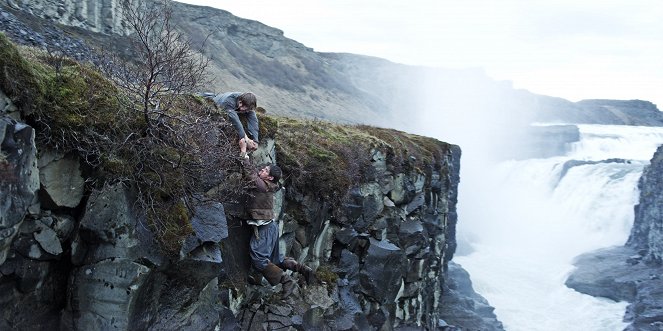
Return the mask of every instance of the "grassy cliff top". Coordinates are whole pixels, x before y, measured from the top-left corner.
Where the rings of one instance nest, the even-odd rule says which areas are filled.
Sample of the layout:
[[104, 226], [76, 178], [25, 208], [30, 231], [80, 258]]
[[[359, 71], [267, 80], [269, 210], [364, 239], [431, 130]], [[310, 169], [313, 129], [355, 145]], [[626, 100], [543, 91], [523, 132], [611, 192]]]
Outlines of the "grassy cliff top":
[[71, 149], [79, 136], [87, 131], [112, 131], [117, 124], [117, 119], [125, 115], [118, 102], [120, 94], [117, 88], [94, 68], [89, 65], [78, 63], [68, 58], [48, 53], [39, 49], [15, 46], [4, 34], [0, 33], [0, 89], [16, 104], [24, 118], [29, 118], [32, 124], [42, 128], [37, 133], [38, 137], [49, 142], [56, 149], [66, 150]]
[[394, 173], [405, 171], [413, 171], [423, 173], [430, 171], [432, 167], [445, 162], [450, 145], [432, 138], [415, 135], [396, 130], [363, 125], [343, 125], [322, 121], [317, 121], [260, 115], [262, 135], [276, 139], [277, 159], [284, 172], [288, 184], [293, 185], [301, 191], [308, 192], [312, 191], [323, 196], [339, 199], [355, 184], [372, 180], [375, 176], [373, 164], [378, 161], [378, 151], [387, 163], [387, 171]]
[[[362, 125], [342, 125], [329, 122], [298, 119], [269, 115], [260, 115], [262, 136], [275, 138], [279, 163], [284, 168], [287, 178], [295, 184], [326, 194], [341, 194], [351, 184], [363, 179], [370, 179], [374, 151], [380, 151], [386, 158], [391, 171], [415, 170], [424, 171], [433, 164], [443, 162], [449, 145], [434, 139], [410, 134], [401, 131]], [[41, 122], [47, 122], [48, 138], [60, 146], [68, 142], [75, 143], [82, 134], [119, 134], [128, 135], [127, 131], [139, 131], [142, 117], [131, 113], [118, 102], [121, 92], [92, 67], [34, 49], [16, 47], [5, 35], [0, 33], [0, 66], [3, 70], [0, 79], [0, 88], [17, 104], [24, 114], [36, 112]], [[196, 103], [183, 101], [183, 107], [199, 107]], [[120, 117], [125, 125], [121, 132], [116, 129]]]
[[[202, 189], [201, 182], [212, 173], [232, 170], [228, 163], [237, 157], [234, 135], [228, 122], [208, 103], [192, 96], [182, 96], [171, 114], [172, 120], [162, 123], [167, 130], [158, 134], [146, 134], [144, 117], [128, 105], [124, 93], [94, 67], [31, 48], [17, 47], [0, 32], [0, 88], [18, 107], [24, 120], [35, 128], [40, 146], [67, 152], [77, 152], [91, 169], [102, 169], [103, 179], [92, 181], [97, 183], [110, 179], [130, 180], [138, 185], [146, 200], [160, 205], [147, 208], [168, 215], [182, 215], [178, 218], [154, 216], [162, 228], [167, 239], [169, 232], [185, 235], [188, 228], [185, 213], [181, 212], [184, 196]], [[385, 159], [388, 171], [395, 173], [404, 171], [427, 172], [434, 166], [445, 163], [450, 145], [437, 140], [390, 129], [358, 125], [346, 125], [260, 114], [262, 137], [275, 138], [278, 163], [284, 169], [286, 185], [293, 186], [302, 192], [328, 198], [332, 203], [341, 199], [352, 186], [375, 178], [375, 163]]]

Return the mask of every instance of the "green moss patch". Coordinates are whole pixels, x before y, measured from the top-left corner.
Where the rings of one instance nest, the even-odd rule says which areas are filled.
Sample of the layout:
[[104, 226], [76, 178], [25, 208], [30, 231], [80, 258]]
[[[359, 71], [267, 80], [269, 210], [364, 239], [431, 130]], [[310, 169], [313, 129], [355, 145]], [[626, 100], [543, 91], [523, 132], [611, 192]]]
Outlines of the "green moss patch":
[[155, 230], [162, 248], [170, 255], [176, 257], [183, 243], [188, 236], [194, 232], [190, 222], [189, 213], [187, 208], [183, 201], [177, 201], [173, 203], [160, 203], [160, 208], [148, 210], [148, 220]]
[[334, 273], [329, 265], [321, 265], [316, 269], [315, 274], [316, 278], [322, 282], [333, 284], [337, 283], [336, 282], [339, 278], [338, 274]]
[[121, 123], [131, 123], [132, 114], [123, 110], [118, 101], [122, 95], [115, 86], [95, 69], [88, 65], [82, 65], [70, 59], [49, 54], [39, 49], [15, 46], [5, 35], [0, 33], [0, 87], [8, 95], [21, 111], [26, 120], [37, 129], [39, 143], [64, 152], [75, 150], [81, 152], [86, 159], [100, 152], [98, 145], [110, 135], [118, 135], [117, 129]]
[[37, 72], [33, 69], [33, 65], [25, 59], [20, 53], [18, 48], [8, 39], [4, 33], [0, 33], [0, 87], [12, 100], [16, 105], [30, 111], [43, 100], [40, 100], [45, 93], [45, 89], [38, 79]]

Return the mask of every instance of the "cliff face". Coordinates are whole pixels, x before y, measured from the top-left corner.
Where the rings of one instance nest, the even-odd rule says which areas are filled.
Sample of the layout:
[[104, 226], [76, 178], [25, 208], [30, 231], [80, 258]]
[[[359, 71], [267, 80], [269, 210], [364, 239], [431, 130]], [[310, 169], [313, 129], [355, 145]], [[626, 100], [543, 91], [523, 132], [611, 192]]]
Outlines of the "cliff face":
[[[154, 244], [144, 216], [133, 211], [132, 190], [120, 185], [100, 187], [85, 193], [78, 159], [72, 156], [54, 155], [42, 149], [39, 160], [29, 153], [21, 160], [16, 159], [20, 150], [36, 150], [28, 127], [5, 116], [2, 123], [3, 151], [7, 156], [3, 163], [2, 200], [11, 202], [3, 212], [2, 279], [3, 325], [10, 328], [32, 328], [59, 324], [64, 329], [174, 329], [194, 325], [199, 329], [211, 329], [218, 325], [240, 325], [245, 330], [289, 326], [350, 328], [354, 325], [377, 327], [411, 325], [434, 328], [440, 318], [440, 292], [447, 263], [455, 249], [456, 203], [460, 151], [457, 147], [440, 143], [439, 152], [443, 157], [432, 172], [408, 171], [394, 172], [383, 151], [373, 149], [375, 178], [352, 187], [340, 205], [332, 205], [315, 192], [288, 189], [280, 204], [283, 252], [319, 270], [319, 277], [324, 283], [302, 288], [299, 294], [285, 301], [273, 300], [269, 286], [248, 286], [245, 281], [249, 260], [247, 252], [249, 229], [233, 212], [242, 206], [225, 207], [217, 202], [202, 199], [194, 208], [191, 222], [194, 230], [181, 249], [179, 259], [168, 259]], [[432, 194], [430, 185], [431, 177], [439, 178], [442, 184], [440, 194]], [[263, 151], [273, 159], [279, 156]]]
[[[290, 327], [309, 329], [387, 329], [404, 326], [432, 329], [443, 324], [445, 302], [440, 295], [445, 281], [447, 265], [455, 250], [456, 205], [460, 155], [459, 146], [383, 128], [334, 126], [321, 130], [322, 123], [303, 124], [286, 118], [262, 118], [270, 133], [252, 157], [255, 163], [278, 161], [287, 173], [304, 181], [287, 180], [275, 206], [281, 230], [281, 252], [316, 269], [318, 283], [299, 287], [295, 294], [285, 300], [278, 299], [278, 290], [266, 285], [250, 285], [245, 281], [249, 265], [248, 240], [252, 230], [241, 219], [243, 204], [218, 203], [210, 192], [197, 192], [188, 210], [192, 233], [181, 242], [178, 256], [168, 255], [156, 242], [146, 215], [135, 207], [135, 189], [121, 183], [105, 185], [75, 153], [62, 154], [35, 143], [35, 131], [24, 122], [23, 113], [4, 94], [0, 122], [0, 198], [2, 209], [0, 248], [0, 301], [4, 307], [0, 324], [1, 329], [35, 329], [59, 327], [64, 330], [121, 329], [173, 330], [187, 328], [202, 330], [238, 328], [254, 330]], [[304, 147], [291, 145], [295, 128], [308, 133], [307, 141], [335, 134], [340, 150], [349, 149], [342, 144], [359, 145], [370, 165], [349, 186], [337, 185], [348, 181], [327, 176], [342, 163], [354, 162], [339, 153], [333, 166], [324, 161], [334, 156], [317, 148], [313, 154], [299, 154], [296, 163], [292, 160]], [[338, 136], [349, 132], [370, 142], [342, 138]], [[320, 183], [305, 180], [312, 171]], [[312, 157], [313, 166], [306, 163], [305, 157]]]
[[[263, 325], [274, 328], [297, 324], [293, 322], [273, 322], [284, 317], [276, 307], [285, 307], [295, 315], [301, 316], [304, 328], [330, 328], [335, 329], [395, 327], [409, 325], [434, 329], [442, 315], [440, 309], [445, 303], [439, 297], [447, 262], [452, 257], [455, 246], [455, 228], [457, 219], [455, 209], [460, 150], [454, 146], [440, 144], [441, 158], [438, 170], [432, 170], [426, 174], [418, 171], [394, 171], [392, 162], [387, 161], [386, 152], [376, 149], [368, 152], [372, 155], [374, 175], [371, 180], [355, 184], [337, 206], [316, 193], [291, 186], [287, 187], [280, 213], [283, 232], [281, 239], [282, 252], [318, 270], [317, 275], [325, 284], [326, 290], [313, 286], [302, 290], [303, 298], [281, 302], [262, 302], [237, 313], [242, 329], [253, 329]], [[248, 269], [245, 248], [251, 232], [229, 211], [229, 239], [221, 243], [225, 259], [235, 262], [225, 266], [231, 282], [241, 283]], [[430, 183], [432, 178], [439, 178], [443, 187], [440, 194], [432, 193]], [[228, 302], [245, 302], [250, 292], [239, 293]]]
[[77, 27], [96, 32], [126, 34], [128, 31], [119, 12], [121, 0], [67, 0], [63, 1], [59, 0], [3, 0], [4, 4], [12, 8], [27, 12], [38, 17], [47, 19], [62, 24]]
[[663, 192], [660, 191], [663, 184], [663, 146], [659, 146], [652, 159], [650, 164], [644, 171], [638, 183], [638, 187], [640, 191], [640, 197], [639, 204], [635, 206], [635, 213], [634, 224], [629, 238], [626, 245], [640, 251], [646, 262], [661, 265], [663, 262]]

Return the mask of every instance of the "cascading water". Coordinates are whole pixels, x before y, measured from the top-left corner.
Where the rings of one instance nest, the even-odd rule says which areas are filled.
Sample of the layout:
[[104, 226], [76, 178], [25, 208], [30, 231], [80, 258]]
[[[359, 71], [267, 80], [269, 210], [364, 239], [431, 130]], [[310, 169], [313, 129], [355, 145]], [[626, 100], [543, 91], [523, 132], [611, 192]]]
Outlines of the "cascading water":
[[581, 140], [573, 145], [567, 156], [551, 158], [501, 162], [488, 170], [464, 172], [464, 163], [461, 172], [462, 178], [478, 177], [481, 190], [464, 190], [462, 182], [459, 195], [459, 238], [468, 238], [474, 251], [466, 256], [457, 256], [453, 259], [470, 273], [476, 291], [487, 298], [507, 330], [513, 331], [550, 330], [622, 330], [627, 324], [622, 321], [627, 303], [584, 295], [566, 287], [564, 281], [573, 268], [573, 259], [580, 254], [600, 248], [624, 244], [629, 235], [633, 220], [633, 207], [638, 201], [637, 182], [645, 165], [649, 162], [657, 146], [663, 143], [663, 128], [601, 125], [579, 125]]

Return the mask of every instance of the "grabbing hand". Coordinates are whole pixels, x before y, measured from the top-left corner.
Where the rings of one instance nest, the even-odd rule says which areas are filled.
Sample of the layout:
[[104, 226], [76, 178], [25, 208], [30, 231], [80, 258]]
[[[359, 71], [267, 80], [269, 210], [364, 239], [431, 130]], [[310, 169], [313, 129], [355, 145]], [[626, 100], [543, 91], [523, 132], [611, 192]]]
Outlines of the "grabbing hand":
[[251, 139], [247, 138], [245, 138], [247, 143], [247, 148], [249, 151], [253, 151], [257, 149], [258, 148], [258, 144], [254, 141]]

